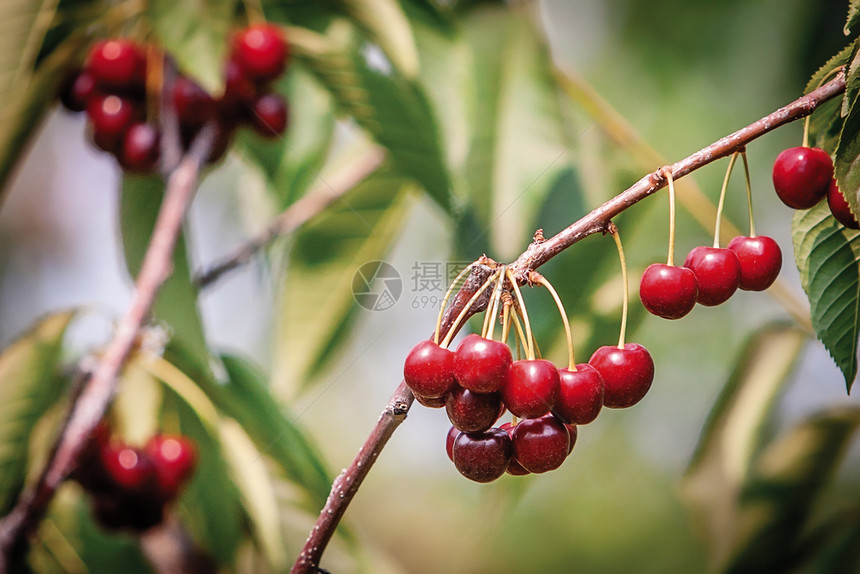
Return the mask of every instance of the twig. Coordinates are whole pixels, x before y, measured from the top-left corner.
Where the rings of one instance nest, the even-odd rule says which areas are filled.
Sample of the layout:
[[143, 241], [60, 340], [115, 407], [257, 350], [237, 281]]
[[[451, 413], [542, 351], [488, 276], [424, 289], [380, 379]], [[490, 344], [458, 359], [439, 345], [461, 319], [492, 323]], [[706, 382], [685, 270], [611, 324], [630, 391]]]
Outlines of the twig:
[[75, 403], [70, 418], [54, 449], [54, 453], [34, 486], [23, 493], [15, 507], [0, 523], [0, 574], [8, 573], [26, 545], [27, 537], [38, 524], [60, 484], [72, 469], [87, 439], [103, 416], [116, 389], [116, 379], [135, 346], [138, 332], [147, 319], [160, 288], [172, 272], [172, 256], [186, 212], [195, 193], [198, 174], [203, 159], [209, 155], [215, 136], [215, 125], [208, 125], [203, 129], [182, 161], [169, 177], [165, 195], [145, 257], [136, 281], [135, 293], [126, 314], [121, 320], [97, 367]]
[[[668, 168], [675, 180], [738, 150], [757, 138], [781, 126], [811, 114], [819, 105], [843, 92], [845, 88], [845, 77], [841, 72], [835, 79], [786, 106], [714, 143], [680, 161], [650, 173], [622, 192], [546, 241], [535, 241], [510, 265], [519, 283], [526, 284], [529, 273], [572, 245], [592, 234], [607, 231], [613, 217], [664, 187], [667, 181], [662, 171]], [[376, 425], [351, 464], [335, 481], [326, 503], [301, 552], [291, 570], [291, 574], [318, 573], [320, 559], [338, 523], [368, 472], [394, 431], [405, 419], [414, 397], [402, 381], [394, 393]], [[486, 269], [476, 265], [473, 274], [463, 287], [446, 313], [446, 317], [456, 316], [474, 292], [479, 275], [488, 273]], [[471, 309], [476, 312], [481, 311], [481, 305]], [[445, 332], [450, 326], [450, 322], [446, 321]]]
[[382, 165], [386, 156], [382, 148], [375, 147], [367, 153], [351, 163], [328, 180], [321, 180], [317, 186], [279, 215], [260, 233], [239, 246], [221, 260], [199, 274], [195, 279], [195, 284], [202, 289], [217, 281], [222, 275], [250, 261], [257, 252], [277, 237], [291, 233], [338, 200]]

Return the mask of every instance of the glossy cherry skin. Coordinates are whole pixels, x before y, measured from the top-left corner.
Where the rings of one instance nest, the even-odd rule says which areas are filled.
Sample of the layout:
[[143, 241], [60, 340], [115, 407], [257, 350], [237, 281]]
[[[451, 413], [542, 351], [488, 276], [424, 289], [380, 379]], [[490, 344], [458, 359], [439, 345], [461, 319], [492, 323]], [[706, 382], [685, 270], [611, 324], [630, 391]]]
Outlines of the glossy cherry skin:
[[641, 345], [634, 343], [626, 343], [622, 349], [615, 345], [611, 346], [604, 346], [596, 350], [590, 359], [589, 364], [599, 371], [604, 381], [604, 405], [610, 408], [626, 408], [638, 403], [650, 389], [654, 375], [654, 362], [647, 350]]
[[569, 444], [568, 457], [572, 453], [578, 436], [578, 429], [577, 425], [571, 424], [565, 424], [569, 437]]
[[126, 131], [136, 120], [140, 114], [140, 110], [133, 101], [116, 95], [98, 96], [90, 100], [87, 107], [87, 114], [92, 126], [93, 141], [103, 150], [115, 153], [119, 150]]
[[203, 126], [205, 122], [213, 117], [215, 112], [215, 100], [198, 84], [189, 78], [185, 77], [178, 77], [174, 85], [173, 92], [173, 101], [181, 128], [196, 130]]
[[844, 196], [839, 189], [835, 179], [833, 179], [829, 186], [827, 196], [828, 205], [834, 218], [847, 228], [852, 229], [860, 229], [860, 225], [857, 219], [851, 211], [848, 203]]
[[109, 444], [102, 449], [100, 459], [107, 474], [120, 491], [141, 493], [151, 490], [156, 480], [156, 476], [153, 463], [149, 456], [142, 450], [124, 445]]
[[701, 246], [693, 249], [688, 255], [683, 266], [693, 270], [698, 284], [698, 295], [697, 302], [706, 306], [716, 306], [728, 300], [739, 287], [741, 275], [741, 266], [737, 256], [733, 250]]
[[499, 390], [503, 383], [513, 361], [509, 347], [503, 343], [486, 339], [476, 334], [470, 334], [463, 339], [457, 349], [455, 360], [455, 378], [462, 387], [480, 393], [487, 393]]
[[541, 418], [521, 420], [514, 428], [512, 436], [514, 456], [522, 467], [532, 473], [541, 473], [556, 469], [564, 462], [570, 451], [570, 435], [566, 425], [550, 415]]
[[111, 90], [130, 90], [142, 88], [145, 83], [146, 65], [145, 54], [132, 42], [125, 39], [113, 39], [99, 42], [93, 46], [89, 54], [87, 62], [87, 68], [99, 86]]
[[[506, 473], [514, 476], [521, 476], [529, 474], [531, 473], [521, 465], [517, 460], [513, 455], [506, 471]], [[499, 428], [505, 431], [513, 441], [513, 431], [515, 427], [512, 423], [508, 422], [501, 425]]]
[[63, 105], [69, 110], [75, 112], [85, 111], [89, 100], [98, 93], [94, 79], [88, 71], [83, 70], [73, 74], [68, 77], [62, 86], [60, 92], [60, 98]]
[[281, 75], [286, 66], [288, 57], [288, 47], [283, 34], [278, 27], [266, 24], [251, 26], [241, 31], [235, 36], [233, 46], [233, 54], [247, 76], [256, 82], [263, 83], [274, 79]]
[[404, 380], [415, 395], [424, 398], [439, 398], [446, 394], [455, 384], [454, 373], [454, 362], [455, 356], [453, 352], [436, 344], [431, 340], [420, 341], [410, 352], [404, 363]]
[[449, 458], [453, 463], [453, 446], [454, 442], [461, 432], [460, 430], [453, 426], [451, 426], [448, 431], [446, 438], [446, 452]]
[[512, 457], [512, 447], [511, 440], [506, 431], [498, 428], [491, 428], [483, 432], [477, 433], [460, 433], [455, 440], [452, 449], [453, 462], [460, 473], [471, 480], [482, 483], [490, 482], [500, 477], [507, 469]]
[[152, 461], [159, 489], [163, 497], [167, 499], [173, 498], [187, 481], [193, 473], [197, 462], [197, 450], [195, 444], [190, 438], [179, 435], [155, 435], [146, 444], [145, 451]]
[[689, 313], [696, 304], [698, 296], [698, 283], [694, 272], [686, 267], [671, 266], [663, 264], [651, 264], [642, 275], [640, 286], [640, 298], [645, 308], [652, 314], [668, 319], [678, 319]]
[[158, 129], [150, 124], [144, 123], [137, 123], [130, 126], [124, 136], [120, 154], [120, 162], [124, 169], [133, 172], [148, 172], [154, 170], [160, 154], [160, 133]]
[[816, 205], [826, 194], [833, 175], [833, 163], [828, 153], [820, 148], [794, 147], [785, 150], [779, 154], [774, 163], [773, 170], [773, 182], [776, 193], [785, 204], [795, 209], [805, 209]]
[[504, 411], [501, 397], [499, 393], [476, 393], [458, 386], [449, 393], [446, 405], [446, 411], [452, 424], [463, 432], [481, 432], [491, 427]]
[[501, 389], [502, 400], [509, 411], [518, 417], [525, 418], [536, 418], [548, 413], [556, 403], [560, 386], [558, 370], [550, 361], [538, 359], [539, 360], [522, 360], [513, 362], [506, 376]]
[[440, 397], [432, 398], [423, 397], [419, 395], [414, 395], [417, 402], [423, 406], [436, 409], [445, 407], [447, 402], [447, 394]]
[[271, 93], [262, 95], [254, 102], [253, 107], [252, 125], [255, 131], [264, 137], [272, 138], [282, 134], [286, 131], [289, 119], [288, 105], [285, 99], [278, 94]]
[[739, 236], [732, 239], [727, 247], [737, 255], [740, 265], [741, 273], [739, 285], [740, 289], [750, 291], [762, 291], [768, 288], [776, 279], [781, 269], [782, 263], [782, 253], [778, 245], [772, 238], [765, 236], [748, 237]]
[[560, 387], [558, 398], [553, 409], [552, 413], [567, 424], [586, 424], [592, 422], [598, 415], [603, 405], [604, 397], [604, 382], [602, 376], [597, 369], [586, 363], [576, 365], [576, 370], [559, 369]]

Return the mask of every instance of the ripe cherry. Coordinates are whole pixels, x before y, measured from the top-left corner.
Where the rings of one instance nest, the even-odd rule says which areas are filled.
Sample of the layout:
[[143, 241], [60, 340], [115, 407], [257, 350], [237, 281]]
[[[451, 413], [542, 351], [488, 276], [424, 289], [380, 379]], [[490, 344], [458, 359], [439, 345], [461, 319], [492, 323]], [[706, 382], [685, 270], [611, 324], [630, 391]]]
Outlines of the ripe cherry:
[[740, 264], [741, 273], [739, 285], [740, 289], [751, 291], [762, 291], [768, 288], [776, 279], [780, 271], [782, 263], [782, 254], [778, 245], [772, 238], [765, 236], [747, 237], [739, 236], [732, 239], [727, 248], [736, 254]]
[[803, 209], [812, 207], [826, 195], [833, 173], [833, 163], [828, 153], [821, 148], [795, 147], [785, 150], [779, 154], [774, 163], [773, 170], [773, 182], [776, 193], [785, 204], [795, 209]]
[[698, 285], [695, 273], [691, 269], [663, 264], [652, 264], [643, 273], [640, 286], [640, 297], [643, 304], [650, 313], [668, 319], [678, 319], [689, 313], [695, 305], [698, 295]]
[[598, 370], [586, 363], [576, 365], [576, 370], [559, 369], [560, 387], [558, 398], [553, 409], [553, 413], [564, 422], [571, 424], [587, 424], [595, 419], [603, 406], [604, 396], [604, 381]]
[[509, 347], [503, 343], [486, 339], [476, 334], [470, 334], [463, 339], [456, 351], [455, 366], [455, 376], [459, 384], [466, 389], [481, 393], [487, 393], [499, 390], [512, 363], [512, 356]]
[[514, 456], [523, 468], [533, 473], [541, 473], [556, 469], [564, 462], [570, 451], [570, 434], [565, 424], [549, 415], [541, 418], [521, 420], [514, 428], [512, 435]]
[[688, 255], [683, 266], [692, 270], [695, 274], [698, 285], [698, 303], [708, 306], [715, 306], [727, 301], [737, 289], [740, 283], [741, 273], [740, 261], [734, 251], [727, 249], [702, 246], [693, 249]]
[[279, 77], [286, 67], [288, 55], [288, 47], [281, 29], [273, 25], [263, 24], [251, 26], [239, 32], [234, 39], [233, 53], [237, 61], [242, 67], [248, 77], [259, 83], [264, 83]]
[[828, 189], [827, 197], [828, 205], [833, 216], [845, 227], [851, 229], [860, 229], [860, 225], [857, 219], [851, 211], [849, 204], [840, 190], [835, 179], [832, 179]]
[[446, 451], [449, 459], [453, 462], [453, 446], [454, 442], [461, 432], [460, 430], [453, 426], [451, 426], [447, 434], [446, 439]]
[[227, 61], [225, 72], [225, 85], [224, 92], [218, 103], [218, 112], [223, 119], [231, 122], [246, 121], [250, 116], [251, 107], [257, 97], [257, 88], [241, 67], [234, 59]]
[[156, 435], [151, 438], [146, 445], [145, 450], [152, 462], [159, 489], [164, 498], [169, 499], [174, 497], [193, 472], [196, 465], [197, 457], [196, 448], [192, 440], [187, 437], [170, 435]]
[[497, 428], [492, 428], [483, 432], [477, 433], [460, 433], [454, 441], [452, 452], [453, 461], [458, 471], [464, 476], [474, 481], [483, 483], [490, 482], [500, 477], [507, 469], [512, 457], [512, 449], [511, 440], [504, 430]]
[[458, 386], [449, 393], [446, 405], [446, 411], [452, 424], [462, 431], [467, 432], [480, 432], [490, 428], [501, 415], [504, 407], [499, 393], [477, 393]]
[[539, 417], [549, 412], [555, 404], [558, 396], [560, 383], [558, 370], [550, 361], [539, 359], [535, 360], [524, 360], [513, 362], [501, 387], [502, 400], [509, 411], [518, 417], [527, 418], [534, 418]]
[[577, 425], [573, 424], [564, 424], [568, 432], [570, 444], [569, 443], [568, 457], [572, 453], [578, 436], [578, 429]]
[[87, 68], [99, 86], [112, 90], [135, 90], [143, 87], [145, 83], [146, 59], [142, 51], [132, 42], [126, 39], [113, 39], [99, 42], [93, 46], [89, 54], [87, 62]]
[[213, 117], [215, 109], [215, 101], [201, 86], [189, 78], [185, 77], [178, 77], [174, 85], [173, 92], [173, 101], [181, 128], [195, 130], [203, 126], [205, 122]]
[[414, 395], [416, 401], [423, 406], [430, 408], [443, 408], [446, 406], [447, 398], [447, 394], [434, 398], [429, 398], [418, 395]]
[[[509, 474], [515, 476], [521, 476], [529, 474], [531, 473], [521, 465], [517, 460], [513, 455], [506, 471]], [[515, 427], [512, 423], [508, 422], [501, 425], [499, 428], [505, 431], [513, 441], [513, 431]]]
[[101, 452], [101, 463], [107, 474], [119, 489], [126, 492], [136, 492], [140, 493], [151, 489], [155, 482], [156, 478], [153, 462], [147, 454], [139, 449], [133, 448], [126, 445], [107, 445]]
[[76, 72], [68, 77], [62, 86], [60, 92], [60, 98], [63, 105], [69, 110], [75, 112], [80, 112], [86, 110], [88, 102], [97, 92], [95, 81], [91, 73], [85, 70]]
[[129, 127], [124, 136], [120, 154], [120, 162], [124, 169], [133, 172], [148, 172], [154, 168], [158, 160], [160, 152], [160, 131], [151, 124], [143, 123], [137, 123]]
[[136, 119], [140, 111], [131, 100], [115, 95], [97, 96], [88, 102], [87, 114], [91, 122], [93, 130], [93, 138], [96, 144], [105, 151], [114, 152], [118, 150], [126, 131]]
[[454, 374], [454, 364], [455, 356], [453, 352], [436, 344], [431, 340], [426, 340], [418, 343], [409, 353], [404, 364], [404, 380], [415, 395], [424, 398], [437, 398], [446, 394], [455, 383]]
[[252, 112], [252, 124], [256, 132], [265, 137], [271, 138], [283, 134], [287, 128], [288, 122], [288, 108], [286, 100], [278, 94], [271, 93], [262, 95], [254, 102]]
[[641, 345], [634, 343], [626, 343], [622, 349], [617, 346], [604, 346], [596, 350], [590, 359], [589, 364], [599, 371], [604, 381], [604, 405], [611, 408], [626, 408], [638, 403], [650, 389], [654, 375], [654, 365], [653, 360], [647, 350]]

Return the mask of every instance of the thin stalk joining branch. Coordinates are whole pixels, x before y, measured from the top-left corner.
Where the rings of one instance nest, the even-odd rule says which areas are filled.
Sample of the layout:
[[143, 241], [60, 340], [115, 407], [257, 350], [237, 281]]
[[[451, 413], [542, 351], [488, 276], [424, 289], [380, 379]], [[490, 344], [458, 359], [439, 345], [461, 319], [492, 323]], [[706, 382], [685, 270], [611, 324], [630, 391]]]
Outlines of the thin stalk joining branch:
[[749, 220], [749, 237], [756, 237], [754, 222], [752, 196], [751, 187], [751, 179], [746, 151], [744, 149], [741, 153], [743, 162], [745, 177], [748, 206]]
[[676, 216], [674, 180], [670, 170], [664, 168], [661, 172], [667, 178], [668, 185], [670, 213], [669, 230], [669, 241], [667, 263], [668, 266], [674, 266], [675, 238], [675, 222]]
[[623, 349], [625, 344], [628, 310], [629, 291], [628, 282], [628, 275], [626, 261], [618, 227], [610, 223], [609, 233], [611, 234], [615, 242], [617, 249], [621, 267], [623, 288], [622, 317], [619, 339], [618, 348]]
[[563, 324], [568, 345], [568, 370], [572, 371], [576, 371], [576, 364], [575, 360], [574, 347], [571, 330], [568, 318], [562, 302], [557, 292], [548, 280], [542, 275], [534, 271], [531, 275], [533, 281], [545, 287], [551, 294], [559, 311]]
[[713, 248], [719, 248], [720, 244], [720, 226], [727, 188], [738, 154], [738, 152], [734, 152], [731, 156], [729, 163], [722, 186], [717, 209], [717, 214], [715, 226], [714, 239]]

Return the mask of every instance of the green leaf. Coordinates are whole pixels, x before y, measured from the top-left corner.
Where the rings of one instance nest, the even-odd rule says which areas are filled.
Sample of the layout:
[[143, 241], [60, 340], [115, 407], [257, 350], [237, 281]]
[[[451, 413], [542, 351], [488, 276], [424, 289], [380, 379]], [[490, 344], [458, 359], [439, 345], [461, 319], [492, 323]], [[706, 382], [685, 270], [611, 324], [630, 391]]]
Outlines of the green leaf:
[[849, 9], [843, 31], [846, 36], [850, 35], [851, 29], [860, 19], [860, 1], [856, 0], [850, 0]]
[[408, 214], [407, 187], [399, 176], [382, 170], [364, 180], [341, 201], [331, 207], [297, 233], [280, 291], [278, 315], [276, 319], [275, 384], [279, 392], [295, 393], [307, 388], [312, 379], [331, 359], [332, 354], [344, 340], [359, 307], [353, 296], [353, 276], [363, 264], [382, 259], [389, 250]]
[[840, 114], [844, 117], [848, 115], [852, 104], [857, 98], [858, 91], [860, 91], [860, 37], [853, 44], [849, 57], [845, 66], [846, 80], [846, 86], [844, 94], [842, 98], [842, 104], [840, 110]]
[[857, 373], [857, 344], [860, 324], [860, 232], [846, 229], [831, 216], [826, 202], [822, 202], [813, 209], [797, 211], [792, 222], [792, 229], [795, 259], [801, 278], [801, 282], [810, 302], [812, 323], [817, 336], [823, 343], [845, 376], [846, 384], [849, 392]]
[[776, 400], [794, 366], [802, 347], [807, 339], [805, 334], [796, 328], [784, 326], [772, 326], [758, 332], [742, 347], [744, 351], [709, 415], [682, 483], [682, 493], [695, 518], [704, 532], [717, 562], [724, 562], [732, 551], [739, 515], [738, 501], [762, 444], [766, 425]]
[[737, 548], [724, 572], [733, 574], [788, 571], [796, 562], [796, 557], [791, 551], [808, 522], [818, 495], [832, 478], [860, 422], [860, 410], [841, 408], [819, 415], [796, 427], [775, 441], [762, 454], [749, 481], [744, 487], [741, 497], [741, 512], [736, 529]]
[[843, 123], [834, 159], [834, 173], [840, 190], [848, 202], [852, 213], [860, 214], [860, 104], [856, 99], [852, 104], [849, 112]]
[[226, 58], [229, 30], [238, 0], [196, 0], [192, 2], [177, 2], [173, 0], [152, 0], [146, 4], [150, 23], [154, 32], [167, 52], [175, 58], [181, 72], [193, 78], [210, 93], [217, 95], [223, 91], [224, 82], [223, 69]]
[[840, 509], [822, 525], [815, 529], [810, 535], [806, 536], [798, 553], [800, 557], [804, 562], [803, 568], [797, 571], [807, 574], [830, 574], [836, 572], [857, 572], [860, 567], [860, 510], [856, 506], [845, 510]]
[[59, 397], [61, 389], [58, 383], [56, 369], [61, 356], [61, 345], [64, 333], [74, 315], [72, 311], [51, 315], [43, 319], [25, 334], [0, 353], [0, 437], [0, 511], [7, 509], [24, 482], [28, 460], [30, 435], [39, 420]]
[[450, 180], [436, 118], [426, 93], [419, 83], [396, 74], [389, 75], [372, 68], [363, 55], [354, 33], [347, 25], [333, 25], [325, 37], [306, 30], [293, 30], [291, 36], [297, 59], [305, 62], [332, 94], [340, 110], [350, 115], [382, 145], [387, 147], [394, 165], [403, 175], [415, 179], [442, 208], [451, 213], [455, 209]]
[[[843, 109], [850, 109], [850, 100], [844, 95], [840, 98], [834, 98], [820, 106], [810, 118], [810, 125], [809, 132], [811, 145], [822, 148], [832, 155], [835, 154], [844, 122], [845, 113]], [[815, 73], [807, 84], [804, 93], [808, 93], [817, 88], [826, 78], [831, 77], [833, 71], [851, 61], [856, 43], [851, 43], [834, 56]]]
[[367, 32], [369, 36], [384, 52], [393, 65], [404, 77], [413, 78], [419, 73], [419, 63], [417, 51], [410, 23], [397, 0], [338, 0], [337, 3], [341, 8], [356, 24]]
[[833, 56], [812, 75], [804, 90], [805, 94], [810, 92], [817, 88], [823, 82], [824, 78], [832, 73], [836, 69], [848, 63], [855, 45], [854, 41], [846, 46], [835, 55]]
[[[476, 83], [474, 133], [464, 175], [468, 184], [470, 205], [479, 229], [465, 229], [461, 242], [470, 247], [467, 259], [487, 249], [495, 256], [504, 259], [516, 256], [533, 233], [530, 224], [558, 176], [569, 164], [571, 143], [566, 136], [548, 49], [538, 32], [527, 7], [482, 7], [472, 11], [462, 23], [473, 52]], [[474, 239], [485, 234], [486, 247]]]
[[[154, 315], [172, 328], [172, 340], [197, 356], [201, 365], [208, 365], [209, 355], [202, 324], [197, 305], [197, 289], [193, 286], [183, 233], [177, 243], [174, 254], [172, 273], [161, 289], [154, 306]], [[156, 177], [127, 176], [123, 179], [120, 212], [122, 237], [127, 268], [132, 277], [136, 277], [140, 269], [160, 207], [164, 190], [164, 182]]]

